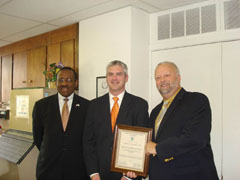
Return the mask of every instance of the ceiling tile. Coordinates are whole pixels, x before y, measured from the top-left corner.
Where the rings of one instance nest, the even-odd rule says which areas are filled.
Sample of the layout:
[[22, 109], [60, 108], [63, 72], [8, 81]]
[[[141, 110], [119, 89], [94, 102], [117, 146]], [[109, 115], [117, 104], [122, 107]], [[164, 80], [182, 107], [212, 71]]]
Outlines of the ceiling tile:
[[22, 32], [16, 34], [12, 36], [6, 37], [8, 38], [3, 38], [3, 40], [12, 41], [14, 42], [17, 41], [31, 37], [47, 32], [54, 30], [58, 28], [59, 28], [59, 27], [47, 24], [41, 24], [43, 25], [38, 26]]
[[147, 13], [152, 13], [160, 11], [160, 9], [155, 6], [151, 5], [153, 4], [146, 3], [142, 1], [138, 0], [140, 1], [133, 1], [132, 5], [137, 8], [142, 9], [144, 11], [149, 12]]
[[128, 6], [129, 5], [131, 5], [132, 0], [113, 0], [106, 3], [98, 5], [99, 6], [94, 6], [90, 8], [83, 10], [68, 16], [61, 18], [55, 20], [50, 22], [51, 24], [60, 25], [67, 25], [85, 19], [95, 16], [105, 13]]
[[84, 9], [101, 4], [105, 2], [108, 2], [110, 0], [15, 0], [1, 7], [0, 8], [0, 12], [6, 14], [25, 18], [39, 21], [43, 22], [47, 22], [54, 19], [65, 16]]
[[14, 34], [28, 29], [37, 25], [39, 25], [39, 23], [32, 21], [9, 16], [1, 14], [0, 15], [0, 20], [1, 24], [0, 33], [0, 39], [2, 39], [4, 37], [9, 36]]

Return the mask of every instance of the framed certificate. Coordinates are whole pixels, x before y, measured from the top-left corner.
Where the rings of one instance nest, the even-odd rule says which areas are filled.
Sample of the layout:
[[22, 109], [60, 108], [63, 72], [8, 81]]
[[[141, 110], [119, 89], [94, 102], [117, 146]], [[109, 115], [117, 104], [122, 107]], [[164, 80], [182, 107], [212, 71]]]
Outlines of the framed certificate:
[[145, 145], [151, 140], [152, 136], [152, 130], [153, 129], [140, 127], [123, 125], [116, 125], [114, 140], [114, 144], [112, 153], [111, 170], [111, 171], [118, 172], [125, 172], [125, 173], [129, 171], [135, 172], [138, 176], [142, 176], [146, 177], [148, 173], [149, 162], [149, 158], [150, 157], [145, 154]]

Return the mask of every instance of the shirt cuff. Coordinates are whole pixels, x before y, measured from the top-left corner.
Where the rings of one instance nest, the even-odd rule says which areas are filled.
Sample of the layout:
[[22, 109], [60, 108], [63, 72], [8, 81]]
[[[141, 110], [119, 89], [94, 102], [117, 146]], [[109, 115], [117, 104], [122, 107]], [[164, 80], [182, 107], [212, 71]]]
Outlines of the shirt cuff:
[[90, 178], [93, 178], [91, 177], [97, 174], [100, 174], [98, 173], [94, 173], [90, 175]]

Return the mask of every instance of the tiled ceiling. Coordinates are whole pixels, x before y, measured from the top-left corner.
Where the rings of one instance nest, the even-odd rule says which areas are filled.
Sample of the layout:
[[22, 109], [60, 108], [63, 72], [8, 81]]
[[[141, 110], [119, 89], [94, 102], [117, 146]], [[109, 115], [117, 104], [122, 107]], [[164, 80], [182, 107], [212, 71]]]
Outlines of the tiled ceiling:
[[47, 32], [68, 25], [72, 24], [91, 17], [115, 10], [121, 8], [128, 6], [132, 6], [143, 10], [149, 13], [159, 12], [164, 10], [171, 9], [182, 6], [201, 2], [207, 0], [0, 0], [0, 47], [11, 43]]

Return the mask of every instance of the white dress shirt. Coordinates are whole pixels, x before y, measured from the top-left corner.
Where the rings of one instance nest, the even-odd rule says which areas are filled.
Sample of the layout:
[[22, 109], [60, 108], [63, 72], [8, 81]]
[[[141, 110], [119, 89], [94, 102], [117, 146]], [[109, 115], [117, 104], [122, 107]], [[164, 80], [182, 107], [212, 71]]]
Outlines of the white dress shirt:
[[59, 92], [58, 94], [58, 99], [60, 112], [61, 116], [62, 114], [62, 109], [65, 102], [65, 98], [69, 99], [68, 100], [67, 104], [68, 103], [69, 114], [70, 114], [73, 100], [74, 93], [73, 93], [68, 97], [66, 97], [62, 96]]

